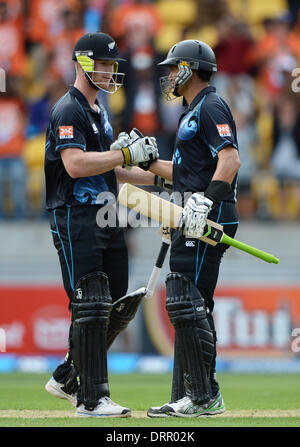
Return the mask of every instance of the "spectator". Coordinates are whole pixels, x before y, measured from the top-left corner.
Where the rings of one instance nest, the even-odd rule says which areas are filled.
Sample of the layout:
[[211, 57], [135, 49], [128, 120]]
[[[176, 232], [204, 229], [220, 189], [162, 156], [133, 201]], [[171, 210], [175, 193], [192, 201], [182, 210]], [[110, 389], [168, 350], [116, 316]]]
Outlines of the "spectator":
[[295, 24], [299, 23], [299, 16], [300, 4], [300, 0], [287, 0], [287, 5], [288, 3], [289, 10], [291, 17], [291, 23], [294, 28]]
[[[129, 61], [118, 70], [126, 73], [124, 89], [112, 98], [100, 92], [101, 99], [107, 106], [116, 132], [136, 126], [144, 133], [155, 135], [158, 140], [161, 158], [170, 159], [175, 131], [179, 117], [183, 109], [180, 101], [165, 101], [159, 93], [159, 79], [164, 71], [155, 65], [160, 57], [156, 47], [165, 29], [173, 25], [169, 18], [166, 27], [154, 0], [0, 0], [0, 67], [5, 69], [7, 80], [11, 79], [8, 93], [0, 96], [1, 129], [0, 136], [1, 175], [3, 175], [4, 158], [20, 170], [9, 180], [10, 170], [5, 170], [6, 180], [0, 183], [0, 205], [2, 212], [8, 211], [6, 205], [15, 202], [13, 184], [16, 189], [23, 171], [23, 184], [38, 184], [39, 173], [31, 182], [32, 167], [40, 172], [41, 154], [38, 148], [44, 133], [46, 120], [51, 106], [74, 79], [73, 65], [66, 62], [65, 54], [82, 33], [100, 30], [113, 34], [124, 57]], [[278, 179], [289, 179], [284, 181], [296, 181], [300, 148], [298, 105], [286, 92], [291, 90], [290, 74], [300, 61], [300, 0], [288, 1], [289, 15], [284, 10], [278, 18], [266, 18], [263, 22], [264, 33], [257, 38], [257, 33], [252, 37], [248, 22], [244, 23], [230, 14], [231, 4], [225, 0], [195, 2], [198, 11], [193, 22], [187, 25], [183, 38], [212, 39], [218, 63], [218, 72], [211, 81], [222, 93], [234, 113], [238, 130], [242, 164], [239, 175], [240, 205], [244, 199], [250, 204], [253, 193], [253, 179], [272, 168]], [[22, 118], [13, 128], [10, 117], [21, 114]], [[29, 150], [23, 153], [22, 139], [26, 134]], [[42, 185], [34, 187], [37, 205]], [[16, 93], [21, 79], [25, 80], [26, 88]], [[27, 153], [30, 161], [25, 169], [21, 162]], [[2, 200], [9, 189], [11, 201]], [[170, 8], [176, 8], [176, 1], [170, 1]], [[7, 143], [11, 137], [14, 144]], [[21, 130], [20, 122], [26, 127]], [[25, 126], [24, 109], [27, 121]], [[3, 112], [6, 105], [8, 113]], [[21, 207], [13, 205], [12, 209]]]
[[256, 169], [255, 158], [253, 154], [253, 147], [256, 137], [255, 108], [255, 84], [251, 74], [250, 66], [247, 60], [247, 54], [253, 46], [253, 39], [247, 24], [238, 20], [234, 17], [230, 15], [226, 15], [223, 19], [217, 22], [218, 42], [214, 48], [216, 56], [218, 68], [218, 72], [213, 79], [213, 83], [221, 94], [232, 110], [233, 114], [236, 118], [236, 125], [239, 138], [241, 165], [239, 172], [239, 187], [241, 195], [241, 202], [247, 197], [251, 182], [251, 178], [255, 173]]
[[63, 12], [67, 10], [77, 11], [82, 17], [85, 10], [85, 5], [86, 1], [72, 0], [30, 0], [28, 4], [27, 37], [30, 43], [45, 44], [55, 36], [62, 32], [65, 26]]
[[27, 35], [30, 42], [35, 43], [43, 43], [56, 34], [60, 32], [63, 26], [62, 23], [62, 14], [66, 7], [66, 1], [64, 0], [59, 1], [53, 0], [31, 0], [28, 3], [28, 30]]
[[84, 15], [84, 28], [86, 33], [91, 32], [91, 33], [96, 32], [102, 29], [102, 24], [106, 9], [107, 4], [110, 3], [108, 0], [86, 0], [86, 7]]
[[218, 42], [214, 48], [214, 50], [218, 64], [218, 72], [229, 76], [233, 75], [248, 74], [250, 73], [250, 67], [247, 58], [247, 54], [253, 43], [253, 40], [247, 24], [238, 20], [234, 17], [229, 15], [224, 17], [216, 23], [216, 28], [218, 35]]
[[164, 159], [171, 159], [173, 154], [172, 151], [172, 146], [168, 144], [168, 125], [164, 126], [165, 122], [162, 113], [162, 96], [160, 93], [160, 86], [159, 79], [161, 75], [161, 68], [156, 65], [162, 58], [158, 53], [155, 48], [150, 30], [136, 23], [134, 27], [129, 27], [123, 42], [126, 51], [121, 55], [128, 61], [120, 66], [120, 71], [127, 73], [124, 81], [125, 105], [121, 113], [121, 119], [120, 128], [128, 132], [134, 127], [138, 128], [144, 135], [152, 135], [157, 138], [160, 151], [160, 157]]
[[7, 89], [6, 93], [1, 93], [0, 100], [0, 120], [1, 124], [0, 129], [0, 217], [25, 218], [27, 206], [26, 187], [26, 171], [23, 159], [23, 151], [25, 140], [25, 136], [24, 132], [25, 126], [25, 119], [24, 106], [18, 94], [20, 79], [9, 77], [7, 80]]
[[194, 24], [191, 27], [191, 31], [199, 29], [199, 25], [201, 27], [209, 25], [215, 26], [216, 23], [223, 20], [230, 12], [229, 6], [227, 0], [203, 0], [199, 1], [196, 1], [197, 11], [197, 15], [195, 18]]
[[299, 109], [300, 103], [298, 98], [293, 94], [289, 94], [283, 93], [278, 99], [274, 111], [274, 148], [271, 160], [271, 165], [277, 178], [283, 181], [286, 180], [300, 180], [300, 107]]
[[152, 37], [156, 36], [162, 27], [162, 21], [155, 4], [148, 0], [134, 0], [129, 4], [119, 5], [112, 9], [109, 15], [109, 31], [119, 42], [119, 47], [123, 49], [123, 42], [129, 32], [133, 32], [138, 27], [144, 29], [147, 34]]
[[[14, 10], [10, 4], [10, 8], [8, 2], [1, 1], [0, 4], [0, 67], [4, 69], [6, 73], [12, 76], [20, 76], [24, 75], [26, 59], [25, 56], [25, 49], [23, 35], [19, 19], [21, 18], [17, 14], [17, 10]], [[13, 5], [18, 6], [15, 1]]]
[[82, 15], [76, 10], [69, 9], [62, 12], [63, 22], [63, 28], [57, 35], [47, 40], [45, 46], [49, 55], [49, 71], [51, 76], [62, 79], [65, 83], [67, 85], [73, 82], [75, 78], [74, 64], [73, 63], [68, 56], [72, 51], [74, 46], [77, 41], [84, 33], [82, 21]]
[[258, 82], [261, 86], [270, 104], [275, 100], [277, 95], [281, 92], [285, 85], [285, 78], [284, 73], [292, 71], [298, 65], [300, 57], [300, 39], [290, 26], [289, 16], [283, 16], [273, 20], [264, 21], [265, 29], [265, 33], [254, 46], [249, 53], [249, 61], [256, 70], [258, 74]]

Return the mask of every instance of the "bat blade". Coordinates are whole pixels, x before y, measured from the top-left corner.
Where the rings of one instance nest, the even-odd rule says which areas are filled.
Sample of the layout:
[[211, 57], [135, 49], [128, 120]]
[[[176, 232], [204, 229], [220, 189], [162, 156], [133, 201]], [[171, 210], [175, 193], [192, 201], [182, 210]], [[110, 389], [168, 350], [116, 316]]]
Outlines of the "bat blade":
[[[181, 207], [154, 194], [152, 194], [133, 185], [128, 184], [124, 184], [120, 190], [118, 197], [119, 203], [149, 218], [157, 221], [170, 228], [177, 229], [179, 220], [181, 216], [182, 211]], [[207, 225], [204, 231], [204, 235], [200, 237], [200, 240], [214, 246], [221, 242], [234, 247], [267, 262], [278, 264], [279, 260], [275, 256], [229, 237], [223, 232], [223, 226], [207, 219]]]
[[[177, 229], [182, 212], [182, 207], [162, 198], [155, 194], [152, 194], [142, 189], [130, 184], [124, 184], [119, 191], [118, 200], [119, 203], [155, 221], [162, 223], [162, 225], [170, 228]], [[210, 220], [207, 220], [207, 227], [205, 228], [204, 235], [200, 238], [202, 241], [215, 246], [220, 240], [223, 234], [223, 226]]]

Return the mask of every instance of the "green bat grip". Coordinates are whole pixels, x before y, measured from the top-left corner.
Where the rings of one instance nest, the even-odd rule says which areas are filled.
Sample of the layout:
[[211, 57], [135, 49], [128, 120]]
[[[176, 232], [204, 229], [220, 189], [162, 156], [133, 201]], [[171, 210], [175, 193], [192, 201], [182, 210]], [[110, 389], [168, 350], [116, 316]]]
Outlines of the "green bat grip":
[[249, 245], [232, 238], [225, 234], [223, 234], [223, 235], [220, 242], [224, 243], [246, 252], [263, 260], [269, 263], [279, 264], [279, 259], [274, 256], [273, 255], [253, 247]]

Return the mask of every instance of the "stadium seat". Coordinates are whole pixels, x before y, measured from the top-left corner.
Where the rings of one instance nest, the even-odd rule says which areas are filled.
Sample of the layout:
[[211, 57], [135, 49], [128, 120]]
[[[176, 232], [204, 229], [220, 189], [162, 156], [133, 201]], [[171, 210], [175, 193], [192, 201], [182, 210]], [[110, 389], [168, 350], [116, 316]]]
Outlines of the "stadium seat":
[[176, 25], [178, 24], [168, 24], [164, 26], [162, 30], [159, 34], [155, 39], [155, 45], [158, 51], [165, 52], [166, 52], [177, 42], [181, 40], [182, 40], [183, 29], [185, 29], [181, 26]]
[[254, 0], [250, 0], [246, 1], [242, 0], [228, 0], [228, 5], [232, 13], [243, 18], [250, 24], [254, 24], [262, 22], [266, 18], [276, 17], [281, 15], [288, 10], [288, 6], [286, 0], [274, 0], [270, 1]]
[[43, 203], [44, 181], [44, 164], [45, 142], [45, 134], [41, 134], [29, 139], [28, 139], [25, 145], [24, 152], [24, 160], [27, 166], [28, 171], [27, 184], [28, 197], [31, 208], [33, 212], [37, 212], [40, 216], [43, 211]]
[[189, 25], [192, 24], [197, 16], [197, 6], [195, 0], [159, 0], [156, 5], [159, 12], [165, 24]]
[[196, 39], [204, 42], [208, 44], [209, 46], [214, 47], [217, 43], [218, 38], [215, 26], [211, 25], [207, 25], [202, 27], [197, 30], [188, 31], [185, 35], [186, 39]]

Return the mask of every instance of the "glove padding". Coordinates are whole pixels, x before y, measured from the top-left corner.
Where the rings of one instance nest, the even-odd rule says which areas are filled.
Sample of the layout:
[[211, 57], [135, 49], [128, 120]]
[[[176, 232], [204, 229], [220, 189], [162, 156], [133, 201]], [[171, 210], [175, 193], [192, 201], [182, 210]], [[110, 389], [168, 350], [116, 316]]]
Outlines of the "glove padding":
[[203, 235], [207, 220], [207, 217], [213, 206], [213, 202], [202, 194], [198, 193], [194, 193], [188, 200], [184, 208], [179, 221], [178, 229], [187, 237], [195, 238], [199, 238]]
[[120, 133], [117, 140], [110, 145], [110, 150], [122, 150], [124, 158], [124, 167], [138, 166], [145, 170], [149, 169], [150, 164], [154, 160], [159, 157], [158, 150], [156, 140], [154, 137], [144, 137], [137, 129], [133, 129], [129, 135], [125, 132]]
[[[127, 147], [131, 142], [132, 141], [128, 133], [124, 132], [121, 132], [118, 136], [117, 140], [114, 141], [110, 146], [110, 150], [120, 150], [124, 147]], [[122, 165], [122, 167], [128, 169], [126, 170], [131, 170], [131, 169], [133, 165]]]
[[[150, 160], [142, 162], [140, 162], [136, 165], [140, 168], [146, 171], [149, 170], [151, 164], [153, 160], [151, 158]], [[135, 135], [137, 137], [143, 138], [144, 136], [137, 128], [133, 128], [130, 134], [134, 140]], [[153, 137], [151, 137], [154, 141], [157, 146], [155, 137]], [[157, 157], [156, 158], [160, 157], [159, 156], [158, 151], [157, 153]]]
[[121, 132], [118, 136], [117, 140], [114, 141], [110, 146], [110, 150], [120, 150], [124, 147], [127, 147], [131, 142], [132, 141], [128, 133], [124, 132]]
[[140, 137], [134, 140], [132, 138], [136, 132], [132, 131], [130, 134], [130, 136], [133, 141], [126, 147], [123, 147], [122, 150], [124, 158], [124, 165], [134, 165], [138, 166], [139, 163], [151, 161], [155, 160], [158, 156], [158, 150], [155, 137]]

